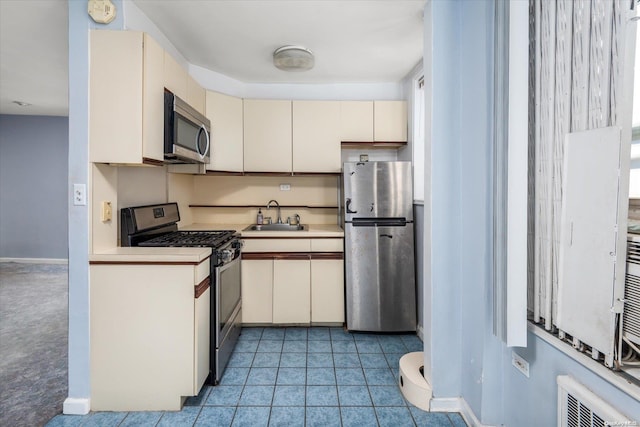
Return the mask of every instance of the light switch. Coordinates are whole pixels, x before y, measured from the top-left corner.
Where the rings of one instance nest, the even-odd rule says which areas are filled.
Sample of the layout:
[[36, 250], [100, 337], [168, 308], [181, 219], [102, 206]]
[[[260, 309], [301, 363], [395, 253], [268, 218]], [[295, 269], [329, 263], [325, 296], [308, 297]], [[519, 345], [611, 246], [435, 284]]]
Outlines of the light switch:
[[107, 201], [103, 201], [102, 204], [101, 217], [101, 221], [103, 222], [107, 222], [112, 220], [112, 211], [111, 202]]
[[291, 185], [289, 184], [280, 184], [280, 190], [283, 191], [290, 191], [291, 189]]

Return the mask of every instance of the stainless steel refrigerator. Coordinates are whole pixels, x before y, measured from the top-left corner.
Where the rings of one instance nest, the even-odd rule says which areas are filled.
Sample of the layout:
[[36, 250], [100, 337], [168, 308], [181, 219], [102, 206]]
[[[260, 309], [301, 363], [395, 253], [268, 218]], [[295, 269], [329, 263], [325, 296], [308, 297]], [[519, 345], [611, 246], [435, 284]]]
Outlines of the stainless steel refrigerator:
[[346, 317], [348, 330], [386, 332], [415, 331], [417, 322], [416, 303], [412, 178], [410, 162], [354, 162], [343, 164], [343, 208], [345, 239]]

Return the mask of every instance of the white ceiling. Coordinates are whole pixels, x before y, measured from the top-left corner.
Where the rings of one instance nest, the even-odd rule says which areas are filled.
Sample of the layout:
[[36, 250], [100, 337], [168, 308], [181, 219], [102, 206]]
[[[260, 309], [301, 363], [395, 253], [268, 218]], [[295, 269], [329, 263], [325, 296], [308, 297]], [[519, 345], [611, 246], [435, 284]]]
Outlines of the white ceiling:
[[[0, 114], [19, 114], [64, 116], [68, 114], [68, 17], [67, 0], [0, 0]], [[20, 107], [12, 101], [20, 101], [32, 104], [28, 107]]]
[[[397, 82], [406, 76], [422, 57], [422, 11], [426, 0], [179, 0], [133, 0], [136, 6], [152, 20], [189, 62], [247, 83], [380, 83]], [[68, 13], [66, 0], [0, 0], [0, 114], [68, 115]], [[303, 45], [315, 53], [315, 67], [308, 72], [294, 73], [278, 70], [272, 64], [272, 51], [285, 44]], [[14, 100], [31, 103], [31, 107], [19, 107]]]

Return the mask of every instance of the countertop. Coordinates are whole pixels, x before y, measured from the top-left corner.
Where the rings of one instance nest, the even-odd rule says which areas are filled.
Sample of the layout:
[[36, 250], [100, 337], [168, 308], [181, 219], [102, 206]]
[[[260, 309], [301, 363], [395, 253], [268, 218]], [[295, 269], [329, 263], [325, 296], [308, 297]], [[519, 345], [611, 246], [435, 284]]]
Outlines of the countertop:
[[317, 238], [328, 237], [343, 238], [344, 232], [338, 225], [323, 224], [303, 224], [308, 226], [308, 229], [303, 231], [242, 231], [251, 224], [211, 224], [200, 223], [182, 227], [181, 230], [235, 230], [240, 233], [242, 237], [251, 238], [278, 238], [282, 237], [293, 238]]
[[[89, 255], [89, 263], [199, 263], [211, 255], [211, 248], [163, 247], [117, 247]], [[338, 225], [318, 224], [306, 224], [309, 229], [302, 231], [243, 231], [250, 224], [225, 224], [199, 223], [179, 228], [183, 230], [235, 230], [240, 233], [242, 237], [247, 238], [340, 238], [344, 237], [344, 232]]]
[[186, 263], [186, 264], [199, 263], [208, 258], [211, 253], [211, 248], [203, 248], [199, 247], [193, 248], [163, 247], [117, 247], [112, 249], [89, 255], [89, 262], [98, 263]]

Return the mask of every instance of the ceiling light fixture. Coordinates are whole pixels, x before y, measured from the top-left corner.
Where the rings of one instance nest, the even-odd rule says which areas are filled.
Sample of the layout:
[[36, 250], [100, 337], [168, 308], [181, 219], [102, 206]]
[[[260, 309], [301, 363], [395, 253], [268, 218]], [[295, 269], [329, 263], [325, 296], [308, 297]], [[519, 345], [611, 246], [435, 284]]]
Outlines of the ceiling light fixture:
[[26, 107], [33, 105], [31, 104], [26, 102], [15, 100], [14, 99], [13, 103], [19, 105], [17, 106]]
[[312, 69], [314, 65], [314, 57], [312, 52], [307, 48], [299, 46], [286, 45], [288, 46], [283, 46], [277, 49], [273, 52], [273, 63], [276, 68], [286, 71], [306, 71]]

